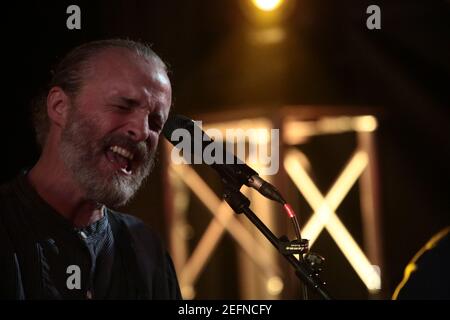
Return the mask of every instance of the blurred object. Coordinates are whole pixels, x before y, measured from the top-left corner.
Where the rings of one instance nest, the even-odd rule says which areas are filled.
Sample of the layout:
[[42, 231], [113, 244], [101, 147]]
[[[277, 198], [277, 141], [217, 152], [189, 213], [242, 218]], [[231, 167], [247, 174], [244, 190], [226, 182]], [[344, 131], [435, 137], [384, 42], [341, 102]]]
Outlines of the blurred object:
[[287, 121], [284, 133], [285, 141], [294, 145], [303, 142], [308, 136], [334, 134], [351, 131], [357, 132], [359, 146], [325, 197], [321, 193], [315, 184], [301, 164], [303, 157], [302, 153], [291, 148], [286, 152], [284, 162], [286, 171], [315, 212], [302, 229], [305, 238], [313, 245], [323, 228], [327, 229], [340, 249], [371, 293], [377, 293], [381, 288], [381, 277], [344, 225], [334, 212], [356, 181], [361, 177], [360, 183], [361, 189], [361, 210], [366, 243], [371, 261], [381, 261], [380, 233], [378, 229], [379, 225], [378, 218], [378, 207], [375, 197], [375, 177], [373, 141], [370, 133], [376, 130], [377, 124], [375, 117], [365, 115], [363, 116], [345, 116], [323, 117], [310, 121], [297, 120], [293, 118]]
[[419, 250], [405, 269], [403, 279], [394, 292], [392, 299], [396, 300], [407, 299], [443, 299], [447, 300], [450, 299], [450, 235], [450, 225], [430, 239], [424, 247]]
[[[372, 291], [377, 291], [381, 289], [381, 279], [360, 248], [346, 228], [334, 212], [335, 208], [341, 202], [352, 186], [362, 173], [368, 164], [368, 155], [362, 151], [356, 152], [326, 197], [323, 197], [306, 172], [300, 165], [296, 151], [291, 151], [286, 155], [285, 165], [288, 173], [315, 211], [314, 215], [307, 223], [303, 230], [304, 237], [309, 240], [312, 246], [320, 233], [325, 226], [368, 289]], [[372, 209], [369, 205], [368, 208]]]
[[263, 11], [272, 11], [277, 9], [285, 1], [281, 0], [251, 0], [254, 5], [259, 9]]
[[[184, 297], [195, 297], [193, 288], [199, 276], [217, 245], [225, 230], [228, 230], [237, 243], [242, 247], [243, 251], [251, 260], [250, 268], [256, 264], [263, 275], [269, 279], [280, 279], [281, 273], [275, 262], [276, 252], [266, 250], [263, 240], [255, 241], [257, 230], [248, 230], [241, 224], [227, 204], [219, 199], [212, 190], [193, 169], [186, 165], [169, 165], [170, 174], [175, 184], [177, 179], [186, 184], [197, 197], [208, 209], [215, 218], [211, 222], [189, 258], [185, 252], [180, 252], [182, 263], [179, 258], [174, 258], [177, 266], [181, 289]], [[255, 274], [257, 278], [254, 285], [244, 285], [241, 290], [251, 290], [246, 294], [251, 297], [256, 295], [260, 292], [266, 292], [265, 298], [276, 298], [281, 291], [282, 282], [275, 285], [263, 285], [260, 278], [260, 273], [248, 272], [244, 270], [242, 274]], [[229, 123], [212, 125], [215, 129], [225, 132], [226, 129], [265, 129], [270, 122], [254, 119]], [[273, 204], [266, 198], [255, 201], [255, 209], [262, 213], [270, 220], [276, 218], [272, 212]], [[250, 136], [250, 143], [260, 146], [270, 143], [269, 136], [259, 134]], [[179, 243], [183, 243], [186, 239], [176, 234], [172, 234], [174, 237], [171, 242], [174, 246], [174, 250], [180, 251]], [[179, 212], [171, 215], [180, 219], [173, 219], [175, 230], [178, 223], [185, 224], [183, 215]], [[260, 194], [253, 190], [247, 189], [247, 196], [251, 199]], [[240, 259], [243, 263], [241, 268], [248, 269], [244, 259]], [[258, 170], [257, 163], [251, 163], [254, 169]], [[263, 286], [255, 291], [257, 284]], [[252, 279], [249, 275], [247, 282]]]
[[[377, 183], [373, 134], [377, 127], [377, 119], [362, 109], [337, 108], [332, 111], [328, 108], [286, 107], [273, 114], [258, 114], [251, 116], [249, 112], [212, 114], [193, 117], [194, 120], [204, 120], [204, 130], [215, 129], [225, 137], [226, 130], [239, 130], [260, 129], [258, 135], [243, 136], [248, 146], [255, 145], [259, 148], [270, 149], [272, 136], [261, 131], [280, 128], [280, 172], [273, 176], [264, 177], [279, 187], [282, 194], [287, 194], [298, 207], [299, 199], [292, 194], [299, 191], [315, 213], [306, 221], [304, 212], [298, 210], [304, 236], [313, 246], [323, 229], [329, 231], [335, 243], [349, 262], [353, 270], [361, 279], [370, 294], [378, 294], [381, 288], [382, 259], [377, 192]], [[290, 269], [280, 263], [276, 253], [254, 227], [241, 219], [216, 194], [213, 190], [221, 191], [216, 177], [210, 178], [200, 176], [202, 166], [176, 165], [168, 161], [172, 148], [166, 143], [167, 165], [173, 185], [185, 184], [187, 188], [166, 188], [166, 199], [173, 199], [173, 192], [186, 192], [194, 195], [213, 217], [204, 231], [195, 226], [202, 224], [196, 212], [201, 209], [171, 206], [172, 210], [179, 211], [169, 213], [172, 218], [171, 230], [178, 230], [187, 223], [195, 229], [195, 233], [203, 232], [197, 241], [192, 242], [179, 232], [171, 232], [171, 246], [184, 298], [212, 298], [208, 293], [198, 294], [196, 287], [207, 269], [207, 265], [214, 253], [223, 250], [219, 243], [227, 230], [237, 245], [237, 265], [227, 264], [222, 266], [219, 277], [226, 277], [227, 281], [239, 281], [239, 299], [254, 299], [296, 298], [293, 287], [300, 287], [289, 276]], [[312, 137], [344, 134], [356, 134], [356, 149], [330, 190], [324, 197], [310, 171], [321, 169], [303, 152], [299, 151], [299, 145], [311, 141]], [[359, 195], [355, 200], [359, 202], [365, 251], [336, 214], [336, 210], [359, 179]], [[242, 191], [252, 200], [252, 208], [265, 223], [279, 235], [289, 233], [284, 216], [272, 203], [252, 190], [244, 187]], [[247, 163], [259, 173], [265, 164], [256, 162]], [[346, 289], [346, 284], [339, 282], [339, 276], [335, 279], [322, 278]], [[320, 250], [331, 266], [334, 262], [327, 257], [328, 253]], [[294, 184], [288, 182], [287, 177], [291, 178]], [[237, 143], [238, 139], [226, 143]], [[175, 252], [180, 251], [179, 256], [175, 257]], [[340, 212], [344, 217], [348, 212]], [[189, 250], [188, 242], [192, 244]]]
[[244, 14], [253, 26], [259, 27], [278, 26], [285, 24], [283, 22], [292, 12], [295, 5], [295, 0], [240, 0], [241, 8]]

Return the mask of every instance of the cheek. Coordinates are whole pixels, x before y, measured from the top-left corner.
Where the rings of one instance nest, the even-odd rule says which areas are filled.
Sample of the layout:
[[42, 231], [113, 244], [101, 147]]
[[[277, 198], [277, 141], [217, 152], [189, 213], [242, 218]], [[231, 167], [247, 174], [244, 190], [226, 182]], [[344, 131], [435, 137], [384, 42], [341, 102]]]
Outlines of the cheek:
[[96, 115], [91, 118], [91, 120], [94, 125], [96, 129], [96, 137], [103, 137], [109, 133], [114, 131], [115, 126], [114, 125], [114, 119], [111, 118], [113, 117], [109, 117], [106, 115]]

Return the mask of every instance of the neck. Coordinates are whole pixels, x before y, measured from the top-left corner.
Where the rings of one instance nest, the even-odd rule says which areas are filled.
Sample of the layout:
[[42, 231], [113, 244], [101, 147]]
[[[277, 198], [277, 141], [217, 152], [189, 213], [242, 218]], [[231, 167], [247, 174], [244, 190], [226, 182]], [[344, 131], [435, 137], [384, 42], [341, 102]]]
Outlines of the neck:
[[74, 180], [72, 175], [59, 157], [51, 156], [58, 153], [52, 152], [46, 146], [39, 160], [29, 173], [28, 178], [30, 183], [44, 200], [60, 214], [70, 221], [75, 227], [85, 227], [99, 220], [103, 215], [100, 204], [94, 201], [86, 199], [85, 194], [80, 188]]

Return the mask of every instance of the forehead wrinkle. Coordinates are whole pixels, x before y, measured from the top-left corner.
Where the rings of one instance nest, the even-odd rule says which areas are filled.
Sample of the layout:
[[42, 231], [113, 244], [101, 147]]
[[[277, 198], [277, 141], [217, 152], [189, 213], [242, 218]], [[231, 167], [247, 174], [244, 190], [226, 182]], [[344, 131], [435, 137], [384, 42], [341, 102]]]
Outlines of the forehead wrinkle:
[[150, 59], [122, 50], [111, 49], [99, 53], [90, 60], [88, 80], [97, 82], [91, 86], [89, 84], [86, 89], [92, 92], [94, 87], [98, 94], [100, 89], [106, 98], [121, 96], [137, 100], [141, 103], [152, 109], [160, 105], [171, 104], [171, 86], [163, 64], [154, 59]]
[[164, 118], [162, 109], [164, 108], [164, 102], [157, 98], [158, 97], [147, 92], [147, 94], [142, 93], [138, 96], [134, 95], [130, 95], [123, 92], [124, 91], [115, 90], [115, 92], [110, 95], [106, 98], [107, 102], [112, 103], [116, 102], [117, 103], [123, 103], [130, 107], [144, 109], [151, 113], [161, 113], [161, 117]]

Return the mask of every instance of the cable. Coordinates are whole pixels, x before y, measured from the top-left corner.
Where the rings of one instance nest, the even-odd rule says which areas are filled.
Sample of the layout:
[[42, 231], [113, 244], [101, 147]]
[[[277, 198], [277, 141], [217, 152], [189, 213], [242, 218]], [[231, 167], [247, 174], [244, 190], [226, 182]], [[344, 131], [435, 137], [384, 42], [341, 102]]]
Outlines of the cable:
[[302, 240], [301, 235], [299, 223], [296, 215], [294, 211], [291, 206], [287, 203], [286, 202], [283, 206], [288, 216], [293, 224], [293, 226], [297, 239], [297, 240], [301, 241]]
[[[301, 244], [302, 240], [299, 223], [296, 215], [291, 205], [287, 203], [283, 203], [283, 207], [285, 211], [292, 223], [297, 239]], [[304, 300], [308, 300], [308, 293], [306, 284], [303, 283], [302, 286], [303, 298]], [[303, 258], [302, 254], [299, 254], [299, 260], [302, 262]]]

